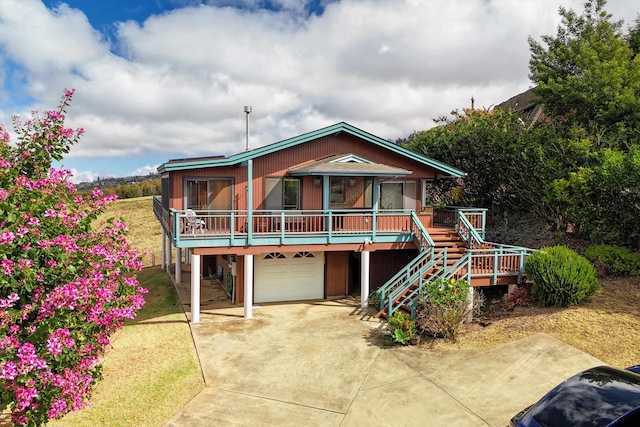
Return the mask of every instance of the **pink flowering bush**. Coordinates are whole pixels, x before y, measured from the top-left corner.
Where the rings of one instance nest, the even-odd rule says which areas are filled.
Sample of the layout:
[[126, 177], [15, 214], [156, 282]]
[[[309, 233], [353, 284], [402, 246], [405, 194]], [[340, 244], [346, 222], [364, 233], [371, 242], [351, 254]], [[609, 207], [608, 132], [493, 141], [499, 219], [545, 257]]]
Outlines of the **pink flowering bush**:
[[103, 197], [98, 189], [85, 200], [68, 180], [71, 172], [52, 169], [52, 161], [61, 159], [84, 131], [64, 128], [65, 110], [71, 100], [74, 91], [65, 90], [60, 106], [41, 117], [36, 113], [25, 123], [14, 117], [17, 142], [12, 146], [5, 128], [0, 125], [0, 410], [10, 409], [14, 426], [37, 426], [81, 408], [86, 404], [93, 387], [101, 377], [100, 356], [110, 344], [110, 336], [123, 325], [124, 319], [134, 319], [135, 312], [143, 306], [145, 289], [140, 287], [135, 277], [127, 274], [142, 267], [141, 259], [124, 238], [128, 227], [120, 220], [109, 220], [104, 228], [93, 230], [92, 223], [115, 196]]

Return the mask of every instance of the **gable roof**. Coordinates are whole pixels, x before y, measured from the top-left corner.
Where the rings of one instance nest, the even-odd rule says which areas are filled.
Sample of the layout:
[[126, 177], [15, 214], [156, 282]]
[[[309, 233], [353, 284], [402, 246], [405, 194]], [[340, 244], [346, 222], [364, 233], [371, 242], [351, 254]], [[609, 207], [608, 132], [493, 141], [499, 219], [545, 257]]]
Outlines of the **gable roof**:
[[323, 175], [328, 174], [336, 176], [340, 175], [345, 176], [402, 176], [410, 174], [411, 171], [401, 168], [395, 167], [380, 163], [375, 163], [361, 157], [350, 154], [345, 155], [338, 155], [319, 160], [299, 167], [293, 168], [288, 171], [292, 176], [313, 175]]
[[310, 141], [342, 132], [349, 134], [420, 163], [431, 167], [447, 175], [454, 177], [463, 177], [467, 174], [450, 166], [404, 148], [343, 122], [336, 124], [284, 140], [226, 157], [219, 158], [193, 159], [193, 161], [167, 162], [157, 168], [160, 173], [171, 171], [185, 170], [236, 165], [258, 157], [266, 155]]

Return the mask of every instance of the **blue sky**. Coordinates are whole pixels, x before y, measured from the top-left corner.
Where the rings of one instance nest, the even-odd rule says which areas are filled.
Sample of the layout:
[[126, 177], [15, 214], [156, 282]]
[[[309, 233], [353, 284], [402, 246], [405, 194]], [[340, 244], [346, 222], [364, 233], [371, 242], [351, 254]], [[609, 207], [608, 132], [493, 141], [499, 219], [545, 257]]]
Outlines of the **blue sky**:
[[[12, 114], [28, 117], [31, 111], [55, 108], [65, 87], [77, 89], [66, 124], [87, 129], [85, 135], [61, 163], [74, 173], [76, 182], [111, 176], [148, 173], [170, 158], [231, 154], [244, 150], [245, 122], [244, 105], [251, 105], [251, 147], [256, 147], [344, 121], [391, 141], [433, 126], [432, 119], [469, 106], [472, 95], [478, 107], [487, 108], [529, 88], [527, 38], [556, 33], [559, 5], [582, 10], [582, 0], [205, 0], [1, 0], [0, 5], [0, 122], [10, 126]], [[617, 18], [631, 23], [640, 11], [636, 1], [612, 0], [606, 7]]]

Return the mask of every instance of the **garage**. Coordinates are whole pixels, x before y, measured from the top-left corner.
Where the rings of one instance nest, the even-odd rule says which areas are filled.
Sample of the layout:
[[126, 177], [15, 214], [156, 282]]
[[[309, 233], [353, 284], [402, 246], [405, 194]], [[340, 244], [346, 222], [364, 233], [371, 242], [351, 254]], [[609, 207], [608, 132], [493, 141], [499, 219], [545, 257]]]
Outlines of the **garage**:
[[289, 253], [273, 252], [256, 256], [254, 268], [254, 303], [319, 299], [324, 298], [324, 252], [290, 252]]

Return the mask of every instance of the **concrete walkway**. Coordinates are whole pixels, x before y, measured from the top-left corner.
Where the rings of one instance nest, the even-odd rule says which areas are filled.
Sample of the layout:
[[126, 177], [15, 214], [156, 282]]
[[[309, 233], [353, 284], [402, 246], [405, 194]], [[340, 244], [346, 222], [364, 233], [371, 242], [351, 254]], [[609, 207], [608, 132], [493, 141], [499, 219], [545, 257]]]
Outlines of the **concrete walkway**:
[[[207, 388], [164, 425], [171, 427], [200, 427], [215, 425], [248, 426], [489, 426], [504, 427], [515, 413], [537, 400], [554, 385], [581, 370], [604, 363], [547, 335], [541, 334], [504, 345], [473, 351], [436, 352], [412, 347], [382, 347], [381, 334], [382, 323], [371, 317], [373, 312], [361, 310], [355, 300], [323, 301], [304, 303], [268, 305], [254, 309], [255, 320], [243, 320], [241, 306], [235, 307], [224, 301], [216, 284], [203, 285], [202, 322], [191, 327]], [[189, 301], [184, 290], [178, 290], [184, 304]]]

